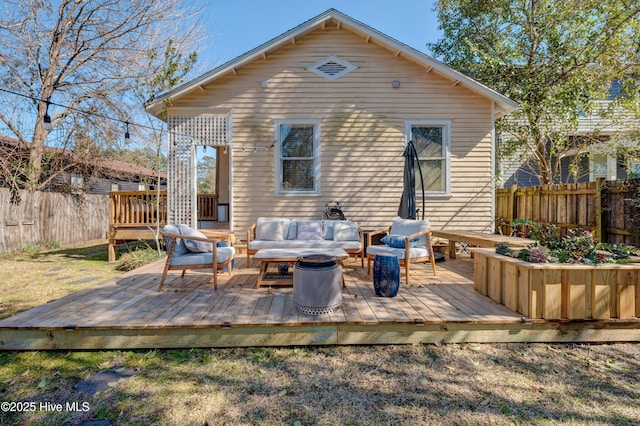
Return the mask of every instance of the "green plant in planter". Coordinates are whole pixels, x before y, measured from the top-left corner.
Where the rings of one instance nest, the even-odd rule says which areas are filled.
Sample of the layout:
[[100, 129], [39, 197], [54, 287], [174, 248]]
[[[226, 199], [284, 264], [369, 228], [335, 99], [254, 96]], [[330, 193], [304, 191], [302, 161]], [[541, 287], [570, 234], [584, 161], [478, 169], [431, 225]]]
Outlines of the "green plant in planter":
[[611, 244], [607, 243], [597, 243], [597, 249], [603, 251], [609, 252], [615, 260], [621, 260], [628, 259], [632, 256], [640, 256], [640, 250], [636, 248], [631, 246]]
[[518, 259], [534, 263], [572, 263], [595, 264], [606, 262], [615, 262], [621, 259], [628, 259], [631, 254], [635, 252], [634, 248], [626, 246], [619, 246], [603, 244], [599, 244], [589, 231], [582, 229], [568, 229], [565, 235], [561, 235], [560, 231], [556, 225], [549, 225], [539, 224], [527, 219], [517, 219], [512, 222], [512, 226], [527, 226], [529, 230], [528, 236], [536, 241], [518, 253]]
[[496, 249], [495, 253], [507, 256], [511, 256], [512, 252], [511, 250], [508, 242], [497, 242], [495, 245]]

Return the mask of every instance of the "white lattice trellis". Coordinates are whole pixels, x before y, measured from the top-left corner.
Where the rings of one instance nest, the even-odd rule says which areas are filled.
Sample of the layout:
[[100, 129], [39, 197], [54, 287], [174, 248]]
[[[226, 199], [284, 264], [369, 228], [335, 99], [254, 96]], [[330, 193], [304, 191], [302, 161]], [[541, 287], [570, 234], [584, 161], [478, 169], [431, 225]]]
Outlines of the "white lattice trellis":
[[167, 154], [168, 158], [167, 173], [167, 193], [168, 223], [182, 223], [194, 227], [196, 223], [197, 195], [195, 146], [225, 146], [231, 144], [231, 113], [225, 114], [190, 116], [169, 116], [168, 121], [169, 132]]

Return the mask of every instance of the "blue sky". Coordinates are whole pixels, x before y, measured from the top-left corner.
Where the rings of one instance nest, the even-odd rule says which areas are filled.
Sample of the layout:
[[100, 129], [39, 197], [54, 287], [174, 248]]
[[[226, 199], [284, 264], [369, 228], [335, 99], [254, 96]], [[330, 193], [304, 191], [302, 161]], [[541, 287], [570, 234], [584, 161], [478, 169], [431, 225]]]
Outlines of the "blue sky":
[[438, 29], [437, 16], [433, 10], [434, 0], [285, 0], [208, 0], [205, 12], [205, 21], [209, 38], [201, 47], [199, 54], [199, 65], [207, 71], [232, 59], [322, 13], [328, 9], [333, 8], [424, 53], [429, 53], [426, 48], [426, 43], [435, 41], [442, 35]]

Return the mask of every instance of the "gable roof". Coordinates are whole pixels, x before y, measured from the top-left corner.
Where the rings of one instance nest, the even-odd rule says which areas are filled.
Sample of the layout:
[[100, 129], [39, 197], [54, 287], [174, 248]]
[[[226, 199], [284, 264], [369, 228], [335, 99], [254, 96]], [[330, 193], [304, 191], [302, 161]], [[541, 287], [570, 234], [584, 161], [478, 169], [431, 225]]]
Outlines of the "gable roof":
[[327, 23], [333, 21], [338, 25], [362, 36], [366, 41], [375, 43], [423, 67], [430, 72], [435, 72], [452, 81], [454, 85], [463, 84], [472, 91], [494, 101], [496, 105], [495, 116], [498, 118], [511, 112], [518, 107], [518, 103], [427, 55], [380, 32], [334, 9], [330, 9], [317, 16], [228, 62], [167, 92], [148, 102], [146, 109], [153, 114], [158, 115], [162, 106], [162, 101], [170, 97], [174, 99], [181, 97], [189, 92], [205, 85], [222, 76], [232, 72], [235, 73], [237, 68], [241, 67], [259, 58], [265, 58], [268, 53], [273, 51], [288, 43], [295, 42], [295, 39], [313, 31], [325, 27]]

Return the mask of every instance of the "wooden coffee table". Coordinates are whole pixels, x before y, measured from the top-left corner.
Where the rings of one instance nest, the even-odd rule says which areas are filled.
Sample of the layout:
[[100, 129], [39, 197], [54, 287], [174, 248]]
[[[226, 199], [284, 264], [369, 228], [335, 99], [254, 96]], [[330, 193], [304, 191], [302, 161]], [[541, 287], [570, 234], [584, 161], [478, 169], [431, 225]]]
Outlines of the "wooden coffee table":
[[[298, 257], [305, 256], [322, 254], [323, 255], [332, 256], [341, 261], [348, 258], [348, 253], [342, 249], [305, 249], [296, 248], [292, 249], [261, 249], [254, 255], [254, 259], [260, 260], [260, 268], [256, 287], [276, 285], [282, 285], [293, 286], [293, 266], [296, 262]], [[288, 264], [288, 272], [281, 275], [280, 271], [274, 272], [268, 272], [269, 264]]]

